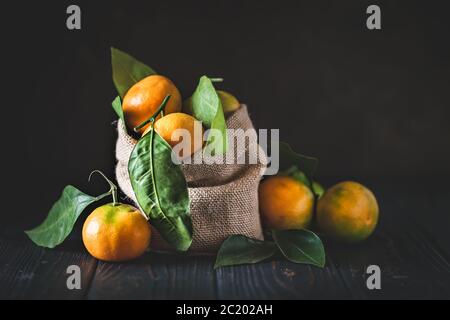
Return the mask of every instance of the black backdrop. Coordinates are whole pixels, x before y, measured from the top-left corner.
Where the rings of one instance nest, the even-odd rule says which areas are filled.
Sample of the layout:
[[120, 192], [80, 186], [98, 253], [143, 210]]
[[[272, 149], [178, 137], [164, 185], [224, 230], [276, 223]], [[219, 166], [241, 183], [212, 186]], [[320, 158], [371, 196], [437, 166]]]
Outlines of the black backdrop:
[[[255, 124], [260, 128], [280, 128], [282, 139], [289, 142], [297, 151], [320, 158], [318, 178], [333, 182], [340, 179], [403, 181], [444, 181], [450, 174], [449, 32], [450, 21], [443, 1], [216, 1], [45, 1], [25, 3], [2, 4], [2, 77], [4, 81], [1, 130], [3, 138], [2, 158], [4, 209], [1, 214], [7, 220], [28, 228], [42, 219], [65, 185], [70, 183], [94, 195], [107, 187], [99, 180], [89, 184], [86, 177], [95, 167], [113, 176], [115, 131], [111, 123], [116, 118], [109, 104], [116, 94], [111, 79], [109, 47], [114, 46], [131, 53], [174, 81], [185, 97], [191, 93], [201, 75], [220, 76], [226, 80], [221, 87], [231, 92], [248, 105]], [[70, 31], [65, 28], [66, 7], [73, 3], [80, 5], [82, 12], [82, 31]], [[366, 9], [369, 4], [378, 4], [382, 11], [382, 31], [370, 31], [365, 27]]]

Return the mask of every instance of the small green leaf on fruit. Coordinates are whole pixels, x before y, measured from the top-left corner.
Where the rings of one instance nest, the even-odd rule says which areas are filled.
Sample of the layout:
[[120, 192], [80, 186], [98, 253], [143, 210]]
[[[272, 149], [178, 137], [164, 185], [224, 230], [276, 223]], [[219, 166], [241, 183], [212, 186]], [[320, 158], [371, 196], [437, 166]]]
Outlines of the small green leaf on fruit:
[[123, 112], [121, 100], [120, 96], [118, 96], [113, 100], [112, 104], [112, 107], [113, 109], [116, 113], [119, 119], [121, 119], [123, 124], [125, 124], [124, 118], [124, 114]]
[[312, 185], [312, 188], [313, 192], [317, 198], [318, 199], [320, 199], [323, 195], [325, 191], [322, 185], [317, 182], [314, 181]]
[[288, 169], [279, 173], [282, 175], [288, 176], [293, 178], [299, 182], [309, 187], [310, 186], [310, 182], [309, 180], [304, 173], [297, 168], [297, 166], [293, 165]]
[[199, 83], [192, 97], [192, 109], [193, 115], [197, 120], [201, 121], [205, 127], [211, 130], [207, 142], [207, 150], [211, 150], [215, 154], [222, 154], [226, 153], [228, 144], [226, 123], [221, 101], [210, 79], [206, 76], [202, 76], [199, 81]]

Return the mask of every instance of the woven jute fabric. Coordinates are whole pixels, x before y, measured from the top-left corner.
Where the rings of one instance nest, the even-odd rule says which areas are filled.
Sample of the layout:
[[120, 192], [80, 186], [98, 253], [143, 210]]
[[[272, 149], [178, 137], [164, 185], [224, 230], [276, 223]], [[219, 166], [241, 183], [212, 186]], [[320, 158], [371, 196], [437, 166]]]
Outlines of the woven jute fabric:
[[[246, 133], [246, 139], [236, 139], [229, 133], [228, 137], [229, 147], [226, 155], [211, 156], [199, 151], [191, 157], [191, 164], [180, 164], [187, 182], [190, 201], [190, 213], [192, 218], [194, 231], [193, 241], [189, 251], [194, 252], [215, 252], [229, 235], [240, 234], [256, 239], [263, 239], [263, 235], [258, 206], [258, 188], [259, 182], [264, 172], [267, 159], [262, 149], [258, 144], [255, 130], [248, 114], [246, 105], [242, 105], [239, 109], [230, 115], [226, 120], [228, 129], [240, 129]], [[126, 133], [123, 123], [119, 119], [118, 126], [118, 137], [116, 145], [116, 176], [120, 189], [139, 207], [138, 203], [132, 188], [128, 172], [128, 162], [132, 151], [137, 141]], [[151, 247], [158, 250], [171, 250], [157, 231], [153, 229]], [[252, 158], [258, 160], [250, 164], [248, 160]], [[199, 164], [199, 157], [203, 157], [203, 161]], [[225, 164], [222, 158], [228, 159]]]

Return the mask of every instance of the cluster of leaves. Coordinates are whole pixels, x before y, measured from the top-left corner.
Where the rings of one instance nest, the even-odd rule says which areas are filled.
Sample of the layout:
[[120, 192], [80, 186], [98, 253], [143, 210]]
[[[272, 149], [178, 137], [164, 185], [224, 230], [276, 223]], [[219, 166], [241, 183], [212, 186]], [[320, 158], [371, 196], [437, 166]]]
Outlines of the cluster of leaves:
[[248, 238], [242, 235], [235, 235], [231, 236], [224, 241], [218, 253], [214, 268], [236, 265], [257, 263], [281, 253], [288, 260], [295, 263], [309, 264], [321, 267], [325, 266], [325, 255], [323, 245], [319, 237], [311, 231], [305, 230], [283, 230], [277, 231], [273, 230], [272, 235], [273, 241], [262, 241]]

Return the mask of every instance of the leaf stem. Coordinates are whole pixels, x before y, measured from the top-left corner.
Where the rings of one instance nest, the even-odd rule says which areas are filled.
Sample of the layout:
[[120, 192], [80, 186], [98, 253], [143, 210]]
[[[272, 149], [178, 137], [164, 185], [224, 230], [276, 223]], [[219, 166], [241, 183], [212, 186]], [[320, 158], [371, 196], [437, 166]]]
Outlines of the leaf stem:
[[89, 176], [88, 181], [90, 181], [91, 177], [94, 173], [98, 173], [99, 174], [106, 180], [110, 187], [110, 190], [107, 192], [97, 197], [99, 199], [103, 198], [104, 196], [111, 195], [113, 200], [113, 206], [115, 206], [119, 204], [117, 200], [117, 186], [109, 179], [99, 170], [95, 170], [91, 172]]
[[151, 122], [154, 122], [156, 118], [163, 110], [166, 105], [170, 99], [171, 95], [167, 95], [164, 99], [161, 104], [158, 108], [157, 110], [151, 117], [140, 124], [133, 129], [135, 132], [139, 132], [140, 129], [146, 125]]

